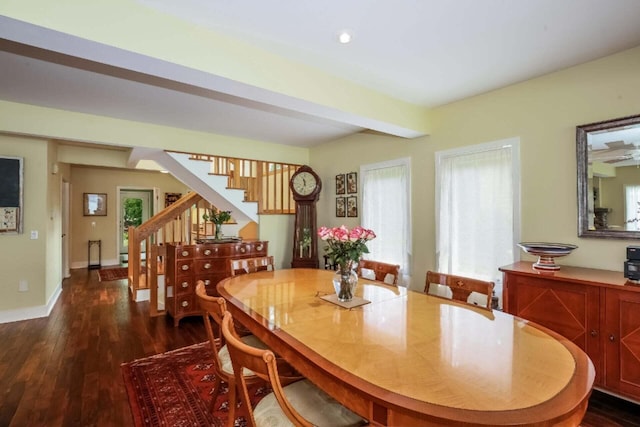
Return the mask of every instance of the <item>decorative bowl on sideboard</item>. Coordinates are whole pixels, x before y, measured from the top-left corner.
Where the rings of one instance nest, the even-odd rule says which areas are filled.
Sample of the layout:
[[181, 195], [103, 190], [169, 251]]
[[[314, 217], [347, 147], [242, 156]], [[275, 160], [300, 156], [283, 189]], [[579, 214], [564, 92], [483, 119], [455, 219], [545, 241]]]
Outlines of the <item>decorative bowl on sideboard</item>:
[[544, 270], [559, 270], [560, 266], [555, 263], [555, 258], [569, 255], [577, 246], [575, 245], [559, 243], [531, 242], [522, 242], [517, 244], [524, 252], [538, 257], [538, 261], [532, 265], [534, 268]]

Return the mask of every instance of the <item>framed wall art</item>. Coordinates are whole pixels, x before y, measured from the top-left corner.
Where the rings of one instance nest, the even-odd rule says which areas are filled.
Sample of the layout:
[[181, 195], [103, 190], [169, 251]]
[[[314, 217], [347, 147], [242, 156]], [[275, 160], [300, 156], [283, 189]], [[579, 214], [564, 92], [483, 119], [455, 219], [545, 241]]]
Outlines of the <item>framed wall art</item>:
[[346, 204], [347, 206], [347, 217], [358, 217], [357, 197], [355, 196], [350, 196], [346, 198], [347, 200]]
[[83, 193], [83, 216], [107, 216], [107, 194], [103, 193]]
[[182, 194], [180, 193], [165, 193], [165, 208], [176, 202], [177, 200], [181, 198]]
[[357, 179], [357, 174], [356, 172], [352, 172], [347, 174], [347, 193], [357, 193], [358, 186]]
[[344, 217], [346, 216], [345, 197], [336, 197], [336, 217]]
[[340, 175], [336, 175], [336, 195], [345, 194], [345, 175], [343, 174], [338, 174]]
[[0, 233], [5, 233], [10, 234], [22, 232], [23, 204], [23, 158], [19, 157], [0, 156]]

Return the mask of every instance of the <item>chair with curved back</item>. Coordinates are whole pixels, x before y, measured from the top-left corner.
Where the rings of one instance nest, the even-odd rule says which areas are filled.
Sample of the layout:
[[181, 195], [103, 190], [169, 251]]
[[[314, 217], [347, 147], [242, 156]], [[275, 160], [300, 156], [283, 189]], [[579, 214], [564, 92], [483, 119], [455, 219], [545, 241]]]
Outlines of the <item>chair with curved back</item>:
[[259, 271], [272, 271], [275, 269], [274, 264], [274, 256], [264, 256], [262, 257], [230, 259], [229, 262], [231, 276], [235, 276], [241, 274], [246, 274]]
[[253, 347], [241, 341], [235, 333], [231, 313], [227, 312], [223, 315], [222, 332], [227, 344], [235, 373], [239, 373], [247, 369], [269, 382], [273, 391], [261, 399], [254, 408], [251, 403], [246, 380], [242, 375], [236, 374], [236, 378], [241, 398], [248, 413], [247, 425], [251, 427], [260, 426], [270, 426], [291, 425], [308, 427], [315, 426], [360, 426], [368, 423], [363, 419], [340, 404], [306, 379], [289, 383], [283, 387], [283, 378], [287, 383], [292, 379], [280, 376], [279, 362], [272, 351]]
[[[424, 292], [430, 295], [440, 297], [444, 297], [438, 294], [432, 285], [437, 285], [444, 286], [450, 289], [452, 295], [451, 299], [475, 306], [491, 310], [491, 303], [494, 286], [493, 282], [437, 272], [428, 271], [426, 277], [426, 282]], [[469, 300], [472, 293], [478, 293], [486, 296], [486, 305], [479, 305]]]
[[[225, 339], [220, 332], [223, 315], [226, 311], [226, 301], [221, 297], [214, 297], [207, 295], [205, 286], [203, 281], [199, 280], [196, 287], [196, 293], [200, 306], [203, 311], [203, 316], [206, 332], [212, 349], [215, 372], [215, 380], [211, 403], [211, 413], [215, 410], [214, 406], [221, 387], [221, 382], [225, 382], [228, 386], [229, 406], [229, 426], [233, 427], [235, 419], [235, 412], [237, 404], [237, 387], [232, 364]], [[246, 384], [264, 383], [263, 379], [248, 370], [242, 370], [242, 376]], [[257, 348], [266, 348], [268, 347], [252, 334], [241, 337], [242, 342]]]
[[397, 286], [398, 280], [399, 279], [400, 265], [392, 264], [370, 260], [359, 260], [357, 270], [357, 275], [364, 278], [377, 281], [383, 282], [387, 284]]

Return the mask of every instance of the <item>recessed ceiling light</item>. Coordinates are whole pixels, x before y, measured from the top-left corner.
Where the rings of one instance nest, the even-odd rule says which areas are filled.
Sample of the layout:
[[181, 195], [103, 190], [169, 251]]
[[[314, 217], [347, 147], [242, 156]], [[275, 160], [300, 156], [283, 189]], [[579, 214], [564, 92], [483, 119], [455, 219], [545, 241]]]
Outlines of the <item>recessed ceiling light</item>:
[[338, 38], [339, 42], [343, 44], [347, 44], [351, 42], [352, 40], [352, 35], [350, 31], [344, 30], [339, 33]]

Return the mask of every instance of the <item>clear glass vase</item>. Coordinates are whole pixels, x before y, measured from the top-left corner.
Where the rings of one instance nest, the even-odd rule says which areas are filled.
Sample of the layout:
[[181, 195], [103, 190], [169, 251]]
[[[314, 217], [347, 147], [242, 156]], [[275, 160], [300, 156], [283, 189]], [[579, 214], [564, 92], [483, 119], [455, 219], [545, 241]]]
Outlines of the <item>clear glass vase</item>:
[[216, 224], [215, 227], [215, 240], [222, 240], [223, 236], [222, 233], [222, 224]]
[[333, 279], [333, 285], [339, 301], [344, 302], [352, 301], [356, 289], [358, 278], [356, 273], [352, 268], [352, 262], [345, 265], [339, 265]]

